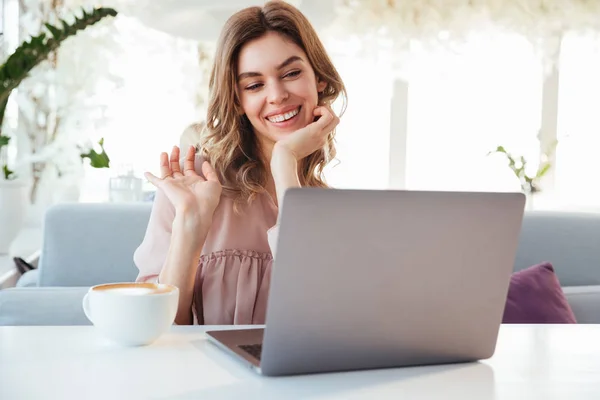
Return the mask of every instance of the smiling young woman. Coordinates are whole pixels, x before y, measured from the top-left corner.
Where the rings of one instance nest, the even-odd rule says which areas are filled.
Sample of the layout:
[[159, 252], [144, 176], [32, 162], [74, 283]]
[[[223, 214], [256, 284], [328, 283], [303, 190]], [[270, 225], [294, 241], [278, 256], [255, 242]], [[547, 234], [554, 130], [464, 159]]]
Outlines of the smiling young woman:
[[344, 85], [312, 26], [299, 10], [282, 1], [271, 1], [260, 7], [245, 8], [229, 18], [220, 35], [210, 81], [210, 99], [205, 128], [198, 146], [188, 148], [181, 166], [179, 147], [160, 155], [161, 177], [145, 174], [158, 189], [145, 238], [135, 253], [134, 260], [140, 271], [137, 281], [160, 281], [180, 287], [179, 307], [176, 322], [180, 324], [264, 324], [279, 209], [284, 193], [288, 188], [305, 186], [324, 187], [323, 168], [335, 157], [334, 134], [340, 118], [331, 110], [331, 104], [340, 96], [347, 98]]

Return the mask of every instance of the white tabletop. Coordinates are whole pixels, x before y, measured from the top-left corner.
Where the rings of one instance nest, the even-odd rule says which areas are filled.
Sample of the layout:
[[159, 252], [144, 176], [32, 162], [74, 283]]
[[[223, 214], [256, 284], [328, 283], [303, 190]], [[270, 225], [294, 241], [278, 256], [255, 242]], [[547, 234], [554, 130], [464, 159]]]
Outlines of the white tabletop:
[[600, 325], [514, 325], [501, 328], [496, 354], [489, 360], [468, 364], [335, 373], [278, 378], [265, 378], [256, 374], [206, 341], [203, 327], [173, 327], [171, 332], [151, 346], [135, 348], [116, 347], [99, 338], [93, 327], [0, 327], [0, 399], [218, 399], [227, 398], [250, 399], [258, 398], [365, 399], [393, 398], [400, 399], [512, 399], [579, 399], [600, 399]]

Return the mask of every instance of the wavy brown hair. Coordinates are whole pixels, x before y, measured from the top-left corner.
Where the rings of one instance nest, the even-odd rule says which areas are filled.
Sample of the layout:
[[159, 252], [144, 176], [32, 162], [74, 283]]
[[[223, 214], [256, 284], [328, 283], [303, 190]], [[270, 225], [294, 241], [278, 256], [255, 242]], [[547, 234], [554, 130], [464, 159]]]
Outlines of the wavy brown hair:
[[[325, 81], [327, 85], [323, 92], [318, 93], [318, 105], [330, 105], [342, 94], [343, 102], [340, 117], [346, 109], [346, 92], [343, 82], [311, 24], [298, 9], [282, 1], [270, 1], [262, 7], [249, 7], [238, 12], [227, 20], [219, 38], [209, 84], [209, 103], [205, 129], [201, 137], [199, 147], [218, 173], [225, 191], [235, 195], [237, 202], [251, 202], [259, 193], [263, 192], [267, 181], [267, 167], [261, 157], [259, 145], [250, 122], [243, 112], [240, 105], [237, 81], [238, 72], [237, 67], [240, 50], [248, 42], [259, 38], [270, 32], [277, 32], [300, 47], [306, 54], [318, 81]], [[329, 135], [327, 143], [323, 148], [308, 156], [299, 162], [299, 178], [302, 186], [327, 187], [323, 174], [324, 167], [335, 157], [334, 130]]]

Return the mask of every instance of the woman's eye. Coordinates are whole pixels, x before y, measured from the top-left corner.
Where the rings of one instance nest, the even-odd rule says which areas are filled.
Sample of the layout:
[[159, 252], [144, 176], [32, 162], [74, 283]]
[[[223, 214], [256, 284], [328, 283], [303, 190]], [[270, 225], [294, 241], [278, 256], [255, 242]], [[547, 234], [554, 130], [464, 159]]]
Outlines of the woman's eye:
[[285, 75], [285, 77], [293, 77], [297, 76], [302, 72], [299, 70], [295, 70], [297, 71], [292, 71]]
[[262, 84], [257, 83], [246, 87], [245, 90], [249, 90], [252, 91], [257, 89], [261, 87]]

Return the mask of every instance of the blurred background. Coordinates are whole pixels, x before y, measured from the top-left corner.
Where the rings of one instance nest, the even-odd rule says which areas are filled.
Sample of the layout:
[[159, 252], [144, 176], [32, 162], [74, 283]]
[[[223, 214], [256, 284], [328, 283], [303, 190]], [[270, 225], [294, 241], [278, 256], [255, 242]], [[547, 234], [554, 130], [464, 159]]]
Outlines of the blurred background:
[[[600, 211], [600, 183], [596, 158], [600, 142], [600, 37], [600, 1], [548, 1], [534, 0], [488, 1], [298, 0], [289, 2], [300, 8], [314, 24], [348, 88], [348, 106], [337, 133], [338, 159], [327, 170], [328, 183], [339, 188], [392, 188], [483, 191], [525, 191], [530, 209], [547, 209]], [[157, 172], [159, 152], [195, 138], [194, 124], [202, 123], [206, 112], [208, 79], [216, 40], [223, 23], [234, 11], [263, 1], [229, 0], [115, 1], [60, 0], [0, 0], [3, 61], [22, 43], [45, 29], [44, 25], [81, 14], [81, 8], [100, 6], [113, 7], [119, 15], [105, 19], [64, 41], [47, 60], [35, 67], [9, 98], [1, 133], [12, 140], [1, 150], [15, 176], [28, 182], [28, 198], [31, 203], [30, 222], [38, 218], [49, 205], [67, 201], [96, 202], [150, 200], [152, 189], [142, 178], [144, 171]], [[108, 169], [101, 163], [104, 154], [111, 160]]]

